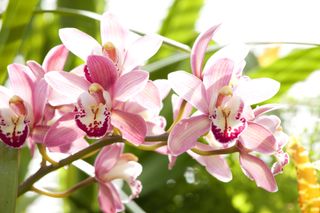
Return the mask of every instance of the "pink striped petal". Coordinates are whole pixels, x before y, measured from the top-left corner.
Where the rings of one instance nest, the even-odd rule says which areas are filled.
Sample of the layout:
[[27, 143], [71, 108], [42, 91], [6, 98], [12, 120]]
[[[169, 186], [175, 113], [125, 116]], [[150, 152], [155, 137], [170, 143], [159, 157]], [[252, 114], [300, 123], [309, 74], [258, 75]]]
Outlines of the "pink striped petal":
[[240, 136], [240, 140], [242, 144], [245, 148], [266, 154], [270, 154], [274, 153], [277, 149], [277, 145], [276, 140], [272, 133], [267, 129], [261, 125], [252, 122], [248, 122], [248, 126], [247, 127], [242, 133]]
[[12, 91], [5, 87], [1, 85], [0, 86], [0, 108], [9, 108], [9, 102], [10, 98], [14, 95]]
[[116, 188], [114, 187], [112, 183], [100, 183], [99, 186], [99, 190], [98, 197], [100, 209], [105, 213], [114, 213], [121, 212], [125, 210], [124, 206], [121, 201], [121, 199], [118, 193]]
[[157, 111], [161, 109], [161, 105], [162, 105], [160, 94], [158, 89], [154, 84], [152, 81], [148, 81], [145, 88], [139, 93], [134, 97], [134, 100], [141, 105], [148, 109]]
[[153, 82], [158, 89], [159, 91], [161, 100], [163, 100], [169, 93], [171, 89], [170, 85], [167, 79], [158, 79], [154, 81]]
[[138, 39], [132, 44], [131, 44], [126, 53], [123, 67], [124, 69], [122, 73], [127, 73], [131, 71], [135, 68], [142, 65], [146, 61], [156, 53], [159, 49], [162, 43], [162, 41], [160, 37], [155, 35], [146, 35]]
[[240, 80], [237, 87], [235, 91], [235, 94], [241, 97], [247, 105], [250, 105], [262, 102], [271, 98], [278, 92], [280, 87], [280, 83], [274, 80], [267, 78], [257, 78], [259, 79]]
[[145, 88], [148, 81], [149, 75], [149, 73], [144, 71], [136, 70], [131, 72], [130, 72], [121, 76], [120, 77], [116, 82], [114, 86], [114, 99], [125, 102], [126, 101], [133, 97], [140, 92]]
[[8, 72], [10, 84], [14, 94], [17, 95], [25, 101], [31, 106], [33, 105], [32, 96], [33, 86], [32, 82], [30, 78], [25, 72], [26, 69], [28, 69], [26, 66], [18, 64], [12, 64], [8, 66]]
[[101, 178], [113, 168], [119, 160], [120, 156], [124, 149], [124, 144], [122, 143], [116, 143], [104, 147], [100, 152], [96, 158], [94, 165], [95, 169], [95, 174], [98, 179]]
[[42, 66], [45, 71], [45, 72], [52, 71], [62, 71], [64, 70], [64, 66], [68, 56], [69, 52], [65, 47], [64, 45], [60, 45], [53, 47], [47, 54], [44, 59], [43, 64]]
[[280, 104], [264, 104], [266, 105], [259, 106], [254, 109], [254, 116], [256, 116], [256, 117], [263, 114], [267, 113], [274, 110], [285, 108], [285, 106]]
[[40, 79], [44, 77], [45, 72], [40, 64], [39, 64], [35, 61], [34, 61], [30, 60], [32, 61], [27, 61], [27, 66], [31, 69], [26, 69], [26, 72], [28, 75], [33, 81], [33, 82]]
[[99, 83], [105, 90], [109, 90], [113, 85], [116, 82], [118, 74], [117, 72], [117, 68], [116, 68], [111, 60], [102, 56], [92, 55], [88, 57], [87, 63], [88, 73], [90, 77], [91, 78], [87, 80], [97, 83]]
[[33, 93], [33, 104], [34, 122], [36, 124], [42, 121], [42, 117], [44, 114], [44, 110], [47, 103], [47, 98], [49, 93], [49, 89], [47, 84], [44, 79], [38, 80], [40, 81], [35, 82]]
[[210, 127], [210, 122], [207, 115], [200, 115], [196, 116], [182, 120], [174, 127], [169, 135], [168, 142], [168, 147], [170, 154], [176, 156], [181, 154], [188, 150], [194, 146], [198, 138], [208, 132]]
[[48, 148], [50, 152], [55, 152], [67, 154], [73, 154], [80, 151], [81, 150], [89, 146], [88, 142], [83, 138], [79, 138], [70, 143], [69, 143], [54, 147], [50, 147]]
[[218, 92], [222, 87], [228, 85], [231, 79], [233, 72], [234, 67], [234, 63], [230, 60], [225, 58], [226, 59], [221, 59], [217, 61], [209, 67], [207, 71], [203, 73], [203, 83], [207, 91], [208, 99]]
[[188, 151], [188, 154], [191, 156], [198, 162], [203, 166], [204, 166], [209, 173], [210, 174], [219, 180], [223, 182], [228, 182], [232, 180], [232, 174], [227, 162], [223, 156], [202, 156], [195, 153], [191, 151]]
[[75, 113], [71, 112], [64, 115], [53, 124], [49, 129], [44, 139], [44, 144], [48, 147], [57, 147], [77, 142], [77, 140], [82, 139], [85, 135], [85, 134], [81, 129], [77, 128], [77, 126], [74, 120]]
[[58, 97], [62, 95], [63, 99], [56, 98], [54, 99], [50, 99], [48, 102], [54, 106], [65, 104], [69, 104], [76, 103], [78, 98], [83, 92], [87, 91], [90, 85], [90, 82], [89, 82], [83, 78], [71, 73], [60, 71], [53, 71], [45, 74], [45, 80], [54, 91], [55, 92], [59, 93]]
[[241, 152], [240, 155], [240, 161], [241, 167], [245, 174], [251, 179], [252, 179], [256, 182], [257, 186], [262, 188], [270, 192], [276, 192], [278, 189], [275, 179], [269, 168], [267, 166], [262, 160], [256, 157], [243, 152]]
[[66, 48], [74, 54], [81, 58], [82, 60], [86, 61], [88, 56], [93, 54], [98, 55], [102, 55], [102, 48], [100, 44], [93, 38], [85, 33], [77, 29], [73, 28], [64, 28], [59, 30], [59, 35], [62, 42]]
[[192, 48], [191, 55], [191, 65], [193, 74], [199, 78], [201, 78], [202, 74], [201, 75], [203, 60], [204, 56], [208, 45], [217, 29], [218, 29], [220, 25], [216, 25], [214, 26], [213, 26], [204, 32], [199, 35], [196, 40]]
[[124, 139], [125, 139], [137, 146], [143, 143], [147, 132], [147, 128], [145, 122], [140, 116], [118, 110], [113, 110], [111, 116], [111, 123], [112, 125], [120, 130]]
[[109, 12], [106, 12], [102, 15], [100, 28], [102, 43], [103, 45], [109, 42], [113, 43], [116, 47], [118, 49], [122, 52], [124, 48], [127, 44], [126, 43], [127, 37], [129, 33], [129, 30], [122, 25], [119, 21], [113, 14]]
[[270, 116], [262, 115], [264, 116], [260, 116], [255, 119], [255, 123], [256, 123], [263, 126], [269, 130], [270, 132], [274, 133], [277, 129], [280, 126], [281, 122], [280, 118], [274, 115], [268, 115]]
[[206, 114], [208, 113], [208, 103], [207, 101], [205, 89], [203, 84], [201, 80], [193, 75], [189, 73], [182, 71], [178, 71], [171, 73], [168, 75], [168, 79], [171, 86], [174, 91], [182, 98], [186, 100], [196, 108], [202, 112]]

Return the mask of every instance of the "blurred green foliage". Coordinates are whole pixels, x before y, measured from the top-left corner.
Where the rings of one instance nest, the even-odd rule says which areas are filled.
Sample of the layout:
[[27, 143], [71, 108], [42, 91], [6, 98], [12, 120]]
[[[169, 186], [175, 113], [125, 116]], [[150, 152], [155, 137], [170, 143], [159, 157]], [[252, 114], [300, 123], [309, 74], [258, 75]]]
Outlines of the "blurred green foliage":
[[[141, 196], [136, 201], [145, 211], [158, 213], [167, 212], [199, 213], [214, 212], [256, 212], [260, 213], [279, 212], [299, 212], [297, 204], [297, 189], [295, 172], [292, 164], [287, 167], [282, 175], [277, 176], [279, 191], [275, 193], [268, 193], [259, 188], [243, 174], [239, 166], [237, 153], [228, 158], [234, 178], [230, 183], [223, 183], [210, 176], [203, 168], [187, 155], [183, 155], [178, 159], [175, 167], [171, 170], [167, 169], [168, 161], [166, 157], [155, 153], [138, 151], [128, 146], [127, 151], [133, 152], [138, 156], [144, 168], [141, 178], [143, 189]], [[47, 51], [55, 45], [59, 44], [58, 29], [62, 27], [75, 27], [99, 39], [99, 23], [86, 17], [65, 16], [47, 13], [35, 15], [30, 23], [32, 10], [37, 3], [36, 0], [25, 1], [11, 0], [8, 10], [8, 14], [3, 16], [3, 24], [0, 35], [0, 68], [1, 74], [0, 79], [5, 79], [5, 67], [12, 62], [17, 53], [21, 54], [25, 59], [34, 59], [41, 63]], [[320, 68], [320, 47], [297, 50], [266, 67], [260, 68], [253, 53], [248, 56], [247, 73], [252, 77], [271, 77], [281, 82], [281, 89], [277, 101], [295, 83], [304, 79], [313, 71]], [[195, 30], [196, 21], [204, 4], [204, 0], [174, 0], [159, 32], [162, 35], [192, 46], [197, 34]], [[166, 78], [168, 73], [177, 70], [183, 70], [190, 71], [189, 59], [187, 54], [180, 52], [172, 47], [162, 46], [161, 50], [150, 61], [151, 65], [144, 66], [146, 70], [151, 71], [151, 79]], [[99, 212], [97, 200], [97, 186], [83, 188], [64, 200], [64, 212]], [[94, 1], [88, 0], [57, 0], [58, 7], [87, 10], [98, 13], [102, 13], [105, 7], [105, 2], [101, 0]], [[61, 171], [61, 183], [62, 189], [67, 189], [87, 176], [71, 166], [67, 171]], [[31, 157], [27, 149], [23, 149], [21, 157], [20, 180], [24, 177]], [[161, 113], [166, 117], [169, 125], [172, 121], [170, 96], [164, 100], [164, 108]], [[19, 198], [18, 212], [22, 212], [37, 196], [29, 198], [25, 197]], [[65, 69], [68, 70], [81, 63], [83, 63], [72, 54]], [[89, 158], [88, 162], [93, 163], [95, 158]], [[25, 15], [17, 15], [23, 10]], [[13, 7], [14, 3], [18, 7]]]

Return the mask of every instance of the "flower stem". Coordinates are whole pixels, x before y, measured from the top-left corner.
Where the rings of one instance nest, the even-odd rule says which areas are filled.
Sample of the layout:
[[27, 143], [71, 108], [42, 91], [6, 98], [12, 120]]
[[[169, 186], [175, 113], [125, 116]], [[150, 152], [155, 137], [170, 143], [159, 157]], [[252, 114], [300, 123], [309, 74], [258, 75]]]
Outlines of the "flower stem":
[[42, 144], [37, 144], [37, 146], [41, 155], [43, 159], [42, 163], [40, 164], [43, 166], [45, 166], [45, 161], [47, 161], [52, 164], [54, 165], [58, 163], [57, 162], [50, 158], [47, 153], [46, 150], [45, 146]]
[[173, 122], [172, 124], [167, 131], [168, 132], [170, 132], [175, 125], [183, 118], [183, 115], [187, 102], [186, 100], [183, 100], [180, 106], [180, 108], [178, 114], [176, 118]]
[[77, 190], [81, 188], [89, 185], [95, 182], [97, 180], [93, 177], [90, 177], [78, 183], [71, 188], [63, 192], [58, 192], [60, 193], [55, 192], [51, 192], [46, 190], [40, 189], [33, 186], [31, 187], [30, 191], [36, 192], [36, 193], [51, 197], [56, 198], [63, 198], [68, 196]]
[[203, 156], [205, 156], [215, 155], [228, 154], [236, 152], [239, 152], [238, 148], [235, 146], [230, 147], [225, 149], [222, 149], [206, 151], [201, 150], [194, 148], [190, 149], [195, 153]]
[[[38, 171], [28, 178], [22, 183], [20, 185], [18, 191], [18, 197], [32, 188], [33, 184], [43, 177], [51, 172], [56, 170], [64, 166], [71, 164], [72, 162], [82, 158], [90, 153], [91, 153], [107, 145], [118, 142], [124, 142], [125, 140], [120, 136], [108, 136], [97, 141], [86, 148], [57, 162], [57, 164], [53, 164], [41, 167]], [[166, 134], [161, 134], [163, 135], [155, 136], [150, 136], [145, 138], [145, 141], [167, 141], [168, 135]]]

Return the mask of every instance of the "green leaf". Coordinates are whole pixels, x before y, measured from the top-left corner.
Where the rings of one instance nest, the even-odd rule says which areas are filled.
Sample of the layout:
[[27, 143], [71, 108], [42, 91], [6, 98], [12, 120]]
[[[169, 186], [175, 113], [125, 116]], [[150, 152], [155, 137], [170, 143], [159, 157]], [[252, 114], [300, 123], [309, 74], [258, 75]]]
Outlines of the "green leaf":
[[[254, 69], [248, 71], [248, 75], [253, 78], [266, 77], [273, 78], [281, 83], [281, 87], [276, 97], [277, 98], [281, 97], [293, 84], [303, 80], [308, 77], [310, 73], [320, 68], [320, 47], [315, 47], [313, 48], [296, 50], [291, 53], [285, 57], [280, 59], [276, 61], [272, 64], [266, 67]], [[274, 99], [271, 100], [274, 101]]]
[[9, 148], [6, 146], [1, 142], [0, 143], [0, 190], [0, 202], [1, 212], [12, 213], [16, 212], [15, 211], [17, 194], [18, 183], [19, 165], [18, 167], [19, 161], [19, 150], [15, 149]]
[[11, 63], [15, 57], [21, 45], [23, 35], [32, 17], [33, 11], [39, 0], [10, 0], [8, 7], [6, 11], [3, 15], [3, 20], [2, 27], [0, 33], [0, 56], [1, 60], [0, 67], [0, 83], [3, 84], [6, 79], [7, 75], [6, 66]]

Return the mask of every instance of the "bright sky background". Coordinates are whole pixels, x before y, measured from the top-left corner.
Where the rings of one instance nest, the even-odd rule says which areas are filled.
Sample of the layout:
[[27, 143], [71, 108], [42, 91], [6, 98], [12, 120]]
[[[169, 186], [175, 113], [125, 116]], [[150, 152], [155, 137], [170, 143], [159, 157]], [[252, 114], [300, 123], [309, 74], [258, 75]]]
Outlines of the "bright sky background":
[[[284, 41], [311, 42], [320, 43], [320, 27], [317, 27], [320, 16], [319, 10], [320, 6], [320, 1], [316, 0], [270, 0], [266, 1], [246, 0], [226, 0], [222, 1], [216, 0], [207, 0], [199, 20], [198, 19], [197, 30], [202, 31], [212, 25], [222, 22], [223, 24], [219, 32], [215, 37], [218, 42], [223, 43], [229, 43], [235, 40], [245, 41]], [[172, 4], [172, 0], [110, 0], [108, 4], [108, 8], [119, 16], [126, 23], [132, 28], [147, 32], [155, 32], [159, 29], [161, 21], [166, 16], [168, 7]]]

